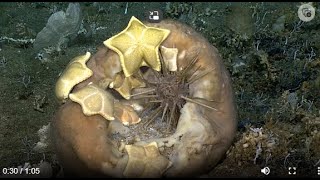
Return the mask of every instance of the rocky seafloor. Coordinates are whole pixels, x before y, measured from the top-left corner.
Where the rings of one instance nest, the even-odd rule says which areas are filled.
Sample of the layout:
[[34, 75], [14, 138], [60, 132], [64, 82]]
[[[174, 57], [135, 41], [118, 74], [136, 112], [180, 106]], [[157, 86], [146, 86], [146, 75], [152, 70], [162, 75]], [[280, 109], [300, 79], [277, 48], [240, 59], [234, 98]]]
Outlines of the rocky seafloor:
[[[53, 43], [45, 42], [52, 47], [34, 48], [35, 37], [45, 27], [49, 17], [57, 11], [66, 10], [68, 3], [57, 2], [51, 3], [0, 3], [0, 103], [0, 168], [17, 167], [26, 165], [45, 168], [47, 172], [42, 172], [43, 176], [61, 176], [61, 170], [54, 154], [50, 147], [39, 149], [35, 148], [36, 143], [40, 141], [38, 130], [49, 123], [59, 104], [54, 95], [54, 85], [60, 74], [71, 59], [88, 51], [94, 54], [103, 41], [121, 31], [133, 15], [143, 20], [146, 11], [155, 9], [162, 10], [165, 18], [170, 18], [184, 22], [194, 28], [219, 50], [232, 79], [238, 111], [238, 132], [233, 144], [221, 162], [209, 173], [202, 177], [264, 177], [261, 168], [270, 167], [270, 176], [300, 176], [317, 177], [317, 167], [320, 167], [320, 51], [320, 13], [318, 9], [313, 20], [306, 22], [300, 20], [297, 13], [301, 3], [265, 3], [261, 2], [249, 3], [191, 3], [163, 3], [137, 3], [133, 2], [105, 3], [81, 3], [82, 19], [79, 23], [79, 29], [72, 34], [63, 35], [61, 41]], [[315, 8], [319, 7], [320, 3], [312, 3]]]

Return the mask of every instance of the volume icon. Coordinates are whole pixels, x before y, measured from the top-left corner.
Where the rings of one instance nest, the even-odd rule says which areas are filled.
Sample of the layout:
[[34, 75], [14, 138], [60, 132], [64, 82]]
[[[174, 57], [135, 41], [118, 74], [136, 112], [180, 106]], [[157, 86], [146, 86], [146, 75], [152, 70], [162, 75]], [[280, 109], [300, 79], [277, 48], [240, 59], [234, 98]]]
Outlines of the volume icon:
[[261, 169], [261, 173], [266, 174], [264, 175], [268, 175], [270, 172], [270, 171], [269, 167], [263, 167], [265, 168]]

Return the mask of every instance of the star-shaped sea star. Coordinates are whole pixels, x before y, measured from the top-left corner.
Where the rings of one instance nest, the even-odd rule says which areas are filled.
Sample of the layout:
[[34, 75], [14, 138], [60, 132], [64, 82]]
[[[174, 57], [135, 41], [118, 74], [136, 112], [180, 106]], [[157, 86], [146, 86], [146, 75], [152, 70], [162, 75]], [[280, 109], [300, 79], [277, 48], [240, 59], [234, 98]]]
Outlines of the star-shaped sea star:
[[126, 167], [124, 171], [124, 175], [127, 177], [159, 177], [173, 164], [167, 158], [160, 154], [158, 147], [156, 142], [152, 142], [148, 144], [143, 146], [133, 145], [126, 145], [125, 148], [128, 154], [128, 162]]
[[170, 30], [151, 27], [145, 25], [136, 18], [133, 15], [128, 24], [127, 28], [118, 34], [103, 42], [106, 46], [117, 53], [120, 57], [121, 65], [124, 73], [126, 77], [128, 77], [135, 73], [141, 66], [148, 66], [152, 68], [157, 71], [161, 71], [161, 63], [159, 57], [159, 47], [162, 42], [169, 36]]

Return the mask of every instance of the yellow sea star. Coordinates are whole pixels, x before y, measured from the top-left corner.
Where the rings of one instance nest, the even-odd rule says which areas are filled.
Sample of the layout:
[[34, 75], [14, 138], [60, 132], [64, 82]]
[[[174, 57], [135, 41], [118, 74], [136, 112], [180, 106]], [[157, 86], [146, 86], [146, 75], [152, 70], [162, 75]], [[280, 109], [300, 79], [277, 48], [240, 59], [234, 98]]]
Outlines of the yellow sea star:
[[105, 41], [104, 40], [104, 44], [109, 48], [117, 53], [120, 57], [121, 65], [124, 73], [126, 77], [128, 77], [135, 73], [141, 66], [148, 66], [152, 68], [157, 71], [161, 71], [161, 64], [159, 56], [159, 47], [162, 42], [169, 36], [170, 30], [151, 27], [145, 25], [133, 16], [129, 22], [127, 27], [121, 32]]
[[75, 57], [75, 58], [71, 60], [71, 61], [66, 68], [63, 73], [59, 78], [57, 82], [55, 87], [55, 91], [56, 97], [60, 100], [64, 102], [68, 97], [70, 92], [74, 86], [92, 76], [93, 74], [92, 70], [90, 69], [86, 66], [86, 62], [90, 59], [91, 54], [92, 53], [88, 52], [84, 55]]
[[110, 83], [109, 87], [114, 89], [120, 93], [122, 97], [123, 97], [126, 99], [130, 99], [131, 95], [131, 90], [138, 87], [145, 87], [145, 85], [143, 81], [139, 79], [132, 76], [128, 77], [125, 77], [122, 72], [118, 73], [117, 73], [115, 77], [113, 82]]
[[123, 173], [126, 177], [161, 177], [166, 170], [172, 165], [172, 162], [162, 155], [160, 153], [156, 142], [152, 142], [148, 144], [143, 146], [133, 145], [125, 145], [125, 148], [128, 154], [128, 162], [126, 167]]
[[82, 108], [83, 113], [88, 116], [99, 114], [103, 117], [108, 120], [113, 120], [115, 119], [114, 114], [114, 99], [112, 95], [107, 91], [92, 83], [89, 83], [88, 85], [81, 89], [77, 91], [70, 94], [69, 97], [72, 101], [80, 104]]

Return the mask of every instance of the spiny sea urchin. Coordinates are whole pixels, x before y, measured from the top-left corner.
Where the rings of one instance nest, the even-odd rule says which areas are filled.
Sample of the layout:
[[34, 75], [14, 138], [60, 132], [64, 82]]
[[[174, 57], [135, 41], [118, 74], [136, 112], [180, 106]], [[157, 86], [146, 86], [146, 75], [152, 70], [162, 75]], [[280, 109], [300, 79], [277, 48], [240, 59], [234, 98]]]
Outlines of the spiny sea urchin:
[[200, 50], [194, 56], [189, 59], [184, 59], [189, 63], [184, 67], [178, 68], [178, 71], [170, 71], [164, 64], [164, 60], [162, 54], [160, 57], [162, 68], [159, 72], [154, 70], [150, 68], [148, 70], [153, 78], [146, 78], [141, 72], [140, 76], [146, 84], [145, 91], [132, 95], [133, 99], [137, 99], [146, 98], [146, 105], [144, 109], [140, 114], [140, 117], [146, 117], [143, 121], [144, 127], [148, 127], [155, 119], [161, 117], [161, 122], [165, 121], [167, 124], [167, 132], [171, 129], [175, 129], [178, 122], [180, 110], [187, 101], [198, 104], [198, 105], [215, 110], [217, 109], [206, 105], [196, 100], [191, 97], [188, 97], [189, 93], [189, 85], [194, 82], [198, 80], [209, 73], [211, 71], [199, 72], [202, 66], [197, 65], [198, 57]]

